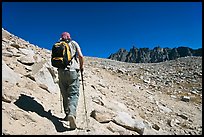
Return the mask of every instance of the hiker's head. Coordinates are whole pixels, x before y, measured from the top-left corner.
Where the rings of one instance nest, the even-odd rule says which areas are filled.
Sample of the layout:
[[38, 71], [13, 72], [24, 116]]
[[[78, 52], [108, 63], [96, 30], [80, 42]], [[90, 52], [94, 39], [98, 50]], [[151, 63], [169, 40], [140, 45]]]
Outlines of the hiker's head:
[[61, 34], [61, 38], [64, 40], [68, 40], [71, 39], [70, 34], [68, 32], [64, 32]]

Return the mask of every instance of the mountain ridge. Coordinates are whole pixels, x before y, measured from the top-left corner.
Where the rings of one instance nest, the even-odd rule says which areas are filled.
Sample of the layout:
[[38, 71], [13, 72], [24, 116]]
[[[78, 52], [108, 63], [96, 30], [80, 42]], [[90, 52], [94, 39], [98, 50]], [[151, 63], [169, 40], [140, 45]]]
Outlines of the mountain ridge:
[[127, 49], [121, 48], [115, 53], [113, 53], [107, 58], [109, 59], [126, 62], [137, 63], [154, 63], [166, 61], [170, 60], [174, 60], [181, 57], [192, 56], [202, 56], [202, 48], [194, 49], [185, 46], [181, 46], [177, 48], [171, 48], [165, 47], [167, 48], [162, 48], [159, 46], [156, 47], [152, 49], [146, 48], [136, 48], [133, 46], [130, 50], [130, 51], [125, 50]]

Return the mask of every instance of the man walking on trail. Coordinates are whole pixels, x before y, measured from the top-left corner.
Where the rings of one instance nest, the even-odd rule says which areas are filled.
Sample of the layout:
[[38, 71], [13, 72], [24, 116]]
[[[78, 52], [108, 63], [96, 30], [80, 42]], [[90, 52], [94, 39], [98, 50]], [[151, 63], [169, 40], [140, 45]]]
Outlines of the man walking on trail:
[[75, 41], [71, 39], [70, 34], [67, 32], [63, 32], [61, 35], [60, 41], [64, 41], [69, 43], [71, 54], [75, 56], [71, 61], [70, 65], [65, 68], [66, 69], [58, 68], [59, 85], [60, 89], [63, 99], [63, 103], [64, 111], [66, 115], [64, 119], [65, 121], [69, 121], [70, 123], [70, 127], [71, 129], [75, 129], [76, 127], [76, 111], [78, 103], [79, 93], [79, 88], [80, 84], [79, 79], [79, 71], [83, 72], [83, 66], [84, 60], [83, 55], [80, 48], [79, 44]]

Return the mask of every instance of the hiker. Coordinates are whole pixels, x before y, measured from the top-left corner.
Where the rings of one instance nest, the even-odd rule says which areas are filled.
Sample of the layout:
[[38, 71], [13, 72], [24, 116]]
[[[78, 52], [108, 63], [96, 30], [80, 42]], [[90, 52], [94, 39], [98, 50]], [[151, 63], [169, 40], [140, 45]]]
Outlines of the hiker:
[[68, 65], [65, 69], [61, 68], [58, 68], [59, 85], [61, 94], [62, 94], [64, 111], [66, 115], [64, 119], [65, 121], [69, 121], [70, 123], [70, 127], [71, 129], [75, 129], [76, 127], [76, 111], [78, 103], [79, 93], [79, 88], [80, 84], [79, 79], [79, 71], [83, 72], [83, 64], [84, 60], [83, 55], [80, 48], [79, 44], [75, 41], [71, 39], [70, 34], [67, 32], [63, 32], [61, 35], [60, 41], [64, 41], [69, 43], [70, 49], [71, 54], [74, 56], [72, 60], [71, 61], [70, 65]]

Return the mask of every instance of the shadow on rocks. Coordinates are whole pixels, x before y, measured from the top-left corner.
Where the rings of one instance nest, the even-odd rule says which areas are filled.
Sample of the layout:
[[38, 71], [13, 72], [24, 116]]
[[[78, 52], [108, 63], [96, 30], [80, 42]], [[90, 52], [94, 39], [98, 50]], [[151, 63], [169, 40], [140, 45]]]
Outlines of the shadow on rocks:
[[18, 100], [14, 102], [15, 105], [22, 109], [26, 111], [29, 111], [37, 113], [39, 116], [44, 117], [50, 120], [54, 125], [57, 131], [58, 132], [62, 132], [69, 131], [69, 129], [63, 126], [63, 123], [59, 120], [64, 120], [61, 118], [59, 118], [53, 115], [52, 114], [50, 109], [48, 112], [44, 110], [44, 107], [39, 103], [35, 100], [34, 101], [34, 97], [26, 96], [28, 95], [21, 94], [21, 95]]

